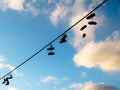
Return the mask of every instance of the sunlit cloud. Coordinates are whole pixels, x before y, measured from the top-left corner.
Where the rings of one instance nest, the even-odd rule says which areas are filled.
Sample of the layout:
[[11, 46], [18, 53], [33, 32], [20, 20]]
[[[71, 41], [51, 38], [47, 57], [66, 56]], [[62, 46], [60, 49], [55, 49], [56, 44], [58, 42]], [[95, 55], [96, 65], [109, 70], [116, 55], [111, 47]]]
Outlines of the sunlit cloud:
[[[96, 13], [97, 14], [96, 17], [95, 16], [92, 20], [97, 22], [98, 24], [95, 26], [91, 26], [87, 23], [91, 20], [85, 20], [87, 19], [82, 20], [79, 24], [74, 27], [73, 30], [74, 35], [72, 44], [74, 47], [75, 48], [78, 50], [81, 49], [84, 44], [86, 44], [86, 42], [93, 40], [94, 40], [95, 36], [95, 30], [102, 25], [103, 22], [105, 18], [104, 15], [99, 13], [100, 14]], [[70, 23], [69, 24], [70, 26], [74, 24], [84, 16], [88, 14], [93, 6], [95, 7], [98, 5], [94, 6], [93, 2], [91, 3], [87, 6], [86, 7], [85, 0], [76, 0], [73, 7], [72, 11], [73, 15], [72, 16], [70, 19]], [[85, 25], [87, 25], [87, 29], [86, 27], [84, 31], [80, 31], [80, 29]], [[87, 37], [86, 35], [86, 38], [83, 39], [82, 35], [84, 34], [82, 33], [86, 33]], [[80, 11], [79, 9], [80, 7]]]
[[103, 83], [100, 83], [96, 84], [91, 82], [87, 82], [83, 84], [81, 83], [75, 83], [70, 85], [69, 88], [76, 90], [119, 90], [117, 87]]
[[9, 87], [8, 90], [22, 90], [14, 87]]
[[44, 77], [39, 80], [43, 83], [47, 83], [54, 82], [54, 84], [58, 84], [59, 83], [59, 79], [53, 76], [46, 76], [48, 77]]
[[51, 22], [55, 25], [57, 25], [59, 21], [64, 19], [64, 17], [65, 19], [69, 10], [68, 8], [60, 4], [56, 4], [56, 6], [55, 10], [51, 13], [50, 17], [49, 17]]
[[4, 11], [6, 11], [8, 9], [19, 10], [17, 11], [22, 10], [24, 9], [23, 5], [25, 1], [26, 0], [0, 0], [0, 9]]
[[[11, 71], [14, 69], [16, 68], [15, 67], [9, 64], [6, 64], [5, 61], [5, 57], [4, 56], [0, 56], [0, 69], [7, 69]], [[24, 75], [23, 73], [19, 73], [15, 70], [13, 72], [16, 76], [20, 77]]]
[[78, 65], [78, 67], [83, 66], [88, 68], [92, 68], [95, 67], [99, 68], [104, 71], [120, 71], [120, 64], [119, 66], [120, 60], [120, 38], [119, 34], [120, 32], [117, 31], [113, 33], [112, 36], [107, 37], [106, 40], [98, 42], [94, 42], [94, 41], [88, 43], [79, 51], [78, 52], [74, 57], [74, 61], [77, 67]]
[[32, 14], [33, 16], [37, 16], [39, 14], [40, 10], [39, 9], [35, 7], [36, 1], [37, 0], [32, 0], [29, 2], [25, 2], [25, 0], [0, 0], [0, 10], [6, 11], [10, 9], [10, 10], [14, 10], [18, 11], [27, 12], [28, 14], [28, 12]]
[[11, 64], [5, 64], [4, 61], [5, 61], [5, 57], [4, 56], [0, 56], [0, 69], [7, 68], [10, 70], [12, 70], [16, 67], [9, 65]]
[[36, 1], [37, 0], [33, 0], [29, 2], [28, 1], [25, 5], [25, 7], [24, 11], [27, 12], [31, 13], [34, 17], [35, 16], [39, 15], [40, 11], [40, 9], [35, 7]]
[[5, 58], [4, 56], [0, 56], [0, 62], [2, 62], [6, 59]]
[[5, 57], [4, 56], [0, 56], [0, 69], [3, 68], [4, 68], [4, 66], [3, 62], [5, 61]]

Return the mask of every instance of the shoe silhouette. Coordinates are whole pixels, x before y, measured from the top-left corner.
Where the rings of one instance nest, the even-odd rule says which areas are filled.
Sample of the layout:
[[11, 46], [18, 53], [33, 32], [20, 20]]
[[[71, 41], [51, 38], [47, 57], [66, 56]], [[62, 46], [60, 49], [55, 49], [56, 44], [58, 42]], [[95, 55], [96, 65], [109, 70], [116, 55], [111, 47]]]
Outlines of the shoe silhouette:
[[6, 83], [5, 85], [9, 85], [9, 78], [8, 77], [5, 79]]
[[83, 38], [87, 37], [86, 36], [85, 32], [83, 35]]
[[5, 81], [8, 82], [4, 85], [9, 85], [9, 80]]
[[49, 49], [48, 47], [47, 50], [54, 50], [54, 48], [51, 44]]
[[93, 21], [88, 22], [89, 25], [97, 25], [97, 22]]
[[64, 43], [68, 41], [64, 38], [62, 38], [60, 42], [60, 43]]
[[13, 77], [14, 76], [10, 75], [9, 79], [13, 79]]
[[65, 34], [63, 34], [62, 39], [61, 37], [60, 43], [64, 43], [67, 42], [66, 37], [67, 39], [67, 35]]
[[82, 31], [83, 30], [88, 26], [86, 25], [84, 25], [80, 30]]
[[55, 53], [51, 51], [51, 52], [48, 53], [48, 55], [55, 55]]
[[86, 19], [90, 19], [94, 17], [95, 15], [95, 13], [93, 13], [89, 15]]
[[9, 77], [4, 78], [4, 82], [3, 80], [2, 84], [9, 85], [9, 79], [12, 79], [13, 78], [11, 74]]
[[51, 47], [46, 50], [54, 50], [54, 47]]
[[6, 83], [6, 79], [4, 77], [4, 81], [1, 83], [4, 84]]

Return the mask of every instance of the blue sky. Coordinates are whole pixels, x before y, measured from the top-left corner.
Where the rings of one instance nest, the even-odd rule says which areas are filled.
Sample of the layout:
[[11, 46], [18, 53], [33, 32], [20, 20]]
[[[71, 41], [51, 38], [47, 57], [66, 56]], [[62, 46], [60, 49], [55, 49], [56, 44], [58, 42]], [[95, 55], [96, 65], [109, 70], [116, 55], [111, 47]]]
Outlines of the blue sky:
[[[0, 83], [0, 90], [51, 90], [49, 89], [56, 90], [91, 90], [89, 89], [96, 90], [120, 90], [120, 39], [120, 0], [108, 0], [105, 4], [95, 11], [96, 15], [92, 20], [95, 20], [98, 24], [95, 26], [91, 26], [87, 24], [89, 20], [85, 19], [77, 25], [70, 31], [67, 34], [67, 43], [61, 44], [59, 43], [60, 39], [59, 39], [52, 44], [55, 48], [54, 52], [57, 53], [53, 56], [47, 56], [48, 52], [46, 49], [41, 52], [36, 56], [12, 73], [13, 77], [10, 81], [10, 85], [6, 86]], [[103, 1], [104, 0], [0, 0], [0, 77], [1, 77], [17, 66], [21, 63], [55, 38], [67, 29]], [[84, 31], [80, 31], [80, 28], [84, 25], [88, 26]], [[82, 33], [86, 33], [86, 38], [82, 39]], [[0, 81], [2, 83], [3, 80]]]

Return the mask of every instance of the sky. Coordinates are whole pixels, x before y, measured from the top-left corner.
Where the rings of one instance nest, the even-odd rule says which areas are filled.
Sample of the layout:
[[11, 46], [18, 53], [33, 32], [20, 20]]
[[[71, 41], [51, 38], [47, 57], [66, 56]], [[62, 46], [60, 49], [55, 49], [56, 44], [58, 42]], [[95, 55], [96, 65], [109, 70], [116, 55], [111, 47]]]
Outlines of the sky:
[[[107, 2], [95, 11], [96, 16], [90, 20], [84, 19], [67, 33], [67, 42], [60, 45], [60, 38], [51, 44], [55, 47], [55, 55], [51, 56], [48, 56], [48, 52], [45, 47], [45, 49], [29, 61], [27, 62], [12, 73], [14, 79], [10, 79], [10, 85], [6, 86], [2, 83], [4, 79], [0, 80], [0, 90], [91, 90], [120, 90], [120, 0], [107, 0]], [[62, 33], [89, 12], [102, 2], [105, 0], [0, 0], [0, 77], [1, 77], [12, 70], [51, 41]], [[88, 22], [93, 20], [97, 22], [97, 25], [89, 25]], [[85, 25], [88, 27], [81, 31], [80, 32], [80, 28]], [[82, 39], [82, 35], [86, 32], [86, 37]]]

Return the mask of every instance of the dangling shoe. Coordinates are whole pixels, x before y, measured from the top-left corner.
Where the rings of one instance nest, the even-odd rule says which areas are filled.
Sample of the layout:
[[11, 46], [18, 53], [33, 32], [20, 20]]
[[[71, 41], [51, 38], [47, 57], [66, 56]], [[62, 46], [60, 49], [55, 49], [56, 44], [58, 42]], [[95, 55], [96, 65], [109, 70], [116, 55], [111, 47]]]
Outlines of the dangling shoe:
[[6, 83], [6, 79], [3, 79], [5, 80], [1, 83], [4, 84]]
[[51, 43], [50, 48], [46, 49], [49, 50], [54, 50], [54, 47], [52, 45]]
[[86, 25], [84, 25], [80, 30], [82, 31], [83, 30], [88, 26]]
[[13, 77], [14, 76], [10, 75], [9, 79], [12, 79]]
[[47, 50], [54, 50], [54, 47], [49, 47], [51, 48], [47, 48]]
[[86, 19], [90, 19], [94, 17], [95, 15], [95, 13], [93, 13], [89, 15]]
[[7, 76], [6, 80], [6, 84], [4, 85], [9, 85], [9, 78]]
[[59, 43], [63, 43], [67, 42], [66, 37], [67, 39], [67, 35], [65, 34], [63, 34], [61, 39]]
[[97, 22], [93, 21], [88, 22], [89, 25], [97, 25]]
[[83, 35], [83, 38], [87, 37], [86, 36], [85, 32]]
[[55, 53], [51, 51], [51, 52], [48, 53], [48, 55], [55, 55]]
[[6, 81], [8, 82], [4, 85], [9, 85], [9, 81]]
[[60, 43], [64, 43], [68, 41], [64, 38], [62, 38], [60, 42]]

